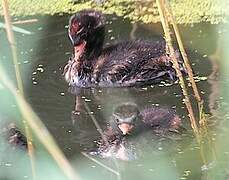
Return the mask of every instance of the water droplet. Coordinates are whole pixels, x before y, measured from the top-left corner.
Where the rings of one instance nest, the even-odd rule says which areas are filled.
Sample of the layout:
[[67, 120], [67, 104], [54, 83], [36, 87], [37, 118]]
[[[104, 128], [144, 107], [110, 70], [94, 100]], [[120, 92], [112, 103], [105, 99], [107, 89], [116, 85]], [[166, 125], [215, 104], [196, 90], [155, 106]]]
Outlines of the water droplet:
[[37, 85], [39, 83], [36, 81], [31, 82], [35, 85]]
[[80, 115], [80, 111], [72, 111], [72, 114], [75, 115]]
[[207, 165], [203, 165], [201, 168], [202, 172], [203, 171], [209, 170], [208, 169]]
[[178, 154], [183, 154], [184, 152], [183, 151], [179, 151]]
[[37, 70], [38, 71], [42, 72], [40, 73], [44, 72], [44, 69], [40, 67], [38, 67]]
[[180, 180], [186, 180], [188, 178], [184, 177], [181, 177]]
[[163, 150], [163, 148], [162, 147], [158, 147], [158, 150]]
[[65, 55], [71, 55], [71, 52], [65, 52]]
[[9, 167], [13, 165], [10, 163], [5, 163], [5, 166]]
[[205, 92], [203, 91], [201, 91], [201, 94], [205, 94]]

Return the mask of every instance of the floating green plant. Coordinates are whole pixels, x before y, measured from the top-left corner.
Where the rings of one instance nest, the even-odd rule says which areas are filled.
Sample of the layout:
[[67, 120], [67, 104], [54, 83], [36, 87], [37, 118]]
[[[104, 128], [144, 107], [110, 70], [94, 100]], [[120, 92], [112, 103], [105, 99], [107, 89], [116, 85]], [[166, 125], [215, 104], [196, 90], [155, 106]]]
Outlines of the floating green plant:
[[[10, 9], [11, 15], [16, 16], [46, 15], [50, 15], [68, 13], [73, 13], [79, 10], [88, 8], [92, 8], [99, 9], [106, 13], [110, 14], [115, 13], [119, 16], [123, 16], [125, 18], [129, 18], [132, 22], [140, 21], [145, 23], [149, 23], [153, 22], [155, 23], [160, 21], [160, 19], [156, 3], [156, 0], [139, 1], [125, 0], [108, 0], [104, 1], [86, 0], [82, 1], [76, 0], [47, 0], [49, 1], [41, 0], [10, 0]], [[229, 1], [222, 1], [208, 0], [204, 1], [200, 0], [185, 0], [181, 1], [177, 0], [171, 0], [170, 3], [172, 11], [176, 19], [176, 23], [191, 23], [208, 22], [212, 23], [217, 24], [221, 22], [228, 22], [229, 11], [226, 9], [229, 5]], [[2, 10], [0, 5], [0, 11], [3, 15]]]

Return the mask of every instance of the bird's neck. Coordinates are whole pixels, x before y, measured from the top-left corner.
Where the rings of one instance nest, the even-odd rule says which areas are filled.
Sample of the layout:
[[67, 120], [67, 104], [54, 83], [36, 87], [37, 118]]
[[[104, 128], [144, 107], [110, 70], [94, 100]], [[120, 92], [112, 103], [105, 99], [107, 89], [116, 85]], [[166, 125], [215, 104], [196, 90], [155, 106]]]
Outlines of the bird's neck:
[[96, 59], [100, 56], [103, 49], [103, 47], [105, 36], [105, 29], [104, 27], [100, 27], [102, 28], [95, 30], [97, 31], [93, 31], [95, 32], [87, 38], [85, 51], [84, 54], [86, 59], [91, 60]]
[[93, 65], [96, 60], [97, 62], [98, 57], [101, 55], [103, 47], [104, 37], [104, 32], [100, 31], [96, 32], [95, 32], [93, 36], [88, 38], [89, 39], [83, 41], [79, 44], [75, 46], [74, 47], [74, 54], [72, 59], [67, 66], [65, 72], [65, 76], [67, 80], [67, 81], [71, 81], [72, 77], [72, 76], [77, 78], [73, 81], [78, 83], [78, 84], [82, 83], [83, 85], [81, 86], [87, 86], [83, 84], [88, 84], [91, 80], [91, 73], [93, 70]]

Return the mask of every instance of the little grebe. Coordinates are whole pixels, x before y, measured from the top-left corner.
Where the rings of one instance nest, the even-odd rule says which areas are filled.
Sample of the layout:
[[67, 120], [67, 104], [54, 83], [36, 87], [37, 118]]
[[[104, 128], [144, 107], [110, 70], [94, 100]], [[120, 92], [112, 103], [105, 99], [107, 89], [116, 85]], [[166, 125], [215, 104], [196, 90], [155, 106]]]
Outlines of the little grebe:
[[14, 123], [12, 123], [7, 126], [8, 127], [3, 128], [2, 133], [0, 131], [0, 135], [3, 136], [5, 141], [13, 147], [13, 149], [16, 149], [27, 150], [28, 145], [27, 144], [27, 140], [26, 138], [16, 126]]
[[[130, 103], [125, 103], [118, 106], [114, 111], [111, 117], [110, 123], [107, 129], [104, 131], [103, 138], [98, 141], [98, 148], [94, 150], [89, 152], [90, 155], [97, 155], [104, 158], [109, 157], [114, 157], [119, 159], [126, 160], [136, 159], [136, 151], [132, 148], [131, 137], [141, 137], [137, 135], [139, 135], [146, 131], [150, 131], [155, 132], [152, 134], [165, 136], [168, 135], [173, 135], [170, 133], [181, 133], [184, 129], [181, 125], [181, 120], [178, 115], [175, 114], [175, 111], [167, 108], [152, 107], [146, 108], [140, 111], [139, 110], [136, 104]], [[130, 136], [126, 136], [127, 134], [131, 134]]]
[[137, 132], [138, 133], [142, 131], [148, 130], [152, 130], [155, 132], [160, 134], [172, 131], [173, 132], [178, 132], [184, 128], [181, 125], [181, 121], [180, 117], [176, 114], [174, 110], [166, 108], [154, 107], [152, 107], [146, 108], [140, 111], [139, 110], [136, 104], [130, 103], [124, 103], [115, 109], [111, 118], [111, 123], [106, 133], [111, 134], [119, 134], [124, 135], [129, 134], [133, 132]]
[[[105, 19], [101, 12], [93, 10], [83, 10], [78, 12], [70, 18], [69, 23], [69, 30], [68, 28], [69, 37], [74, 47], [74, 53], [67, 64], [64, 69], [64, 75], [66, 80], [71, 86], [84, 87], [100, 86], [103, 87], [114, 87], [133, 86], [158, 83], [162, 80], [168, 80], [173, 81], [177, 79], [168, 54], [166, 54], [166, 45], [164, 41], [147, 42], [139, 40], [135, 41], [127, 41], [111, 45], [107, 47], [103, 47], [105, 32]], [[179, 56], [178, 51], [175, 56]]]

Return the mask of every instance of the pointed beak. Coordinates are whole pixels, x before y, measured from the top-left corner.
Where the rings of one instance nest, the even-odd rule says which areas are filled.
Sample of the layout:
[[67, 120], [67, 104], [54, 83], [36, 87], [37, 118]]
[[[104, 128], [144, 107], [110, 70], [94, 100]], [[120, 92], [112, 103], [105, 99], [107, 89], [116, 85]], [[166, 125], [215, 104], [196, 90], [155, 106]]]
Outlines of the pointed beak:
[[134, 127], [132, 124], [126, 123], [121, 123], [123, 124], [119, 124], [118, 126], [121, 131], [123, 135], [129, 134], [132, 130]]

